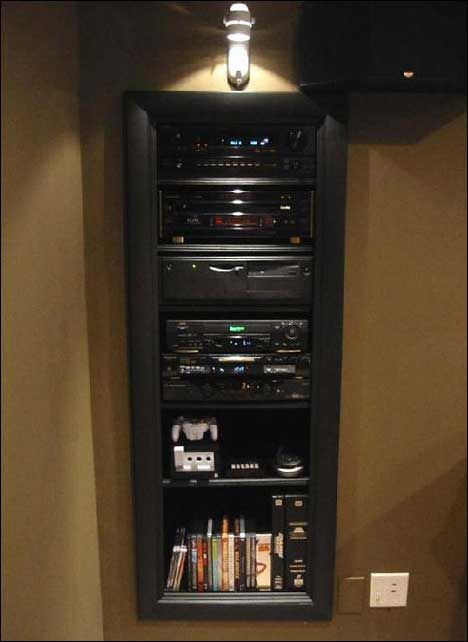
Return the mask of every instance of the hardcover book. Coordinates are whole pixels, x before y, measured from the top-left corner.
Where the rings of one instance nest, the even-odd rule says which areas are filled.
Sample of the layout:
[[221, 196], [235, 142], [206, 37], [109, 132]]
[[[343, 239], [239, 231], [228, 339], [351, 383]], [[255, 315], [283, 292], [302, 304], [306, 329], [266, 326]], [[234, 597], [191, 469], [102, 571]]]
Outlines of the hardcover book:
[[240, 525], [239, 544], [240, 558], [239, 563], [240, 567], [239, 578], [239, 591], [246, 591], [246, 530], [245, 519], [242, 515], [239, 520]]
[[230, 532], [228, 536], [228, 589], [231, 593], [235, 591], [235, 569], [234, 548], [235, 538], [234, 533]]
[[284, 568], [285, 564], [284, 557], [284, 539], [285, 517], [285, 499], [283, 495], [276, 495], [272, 497], [272, 590], [279, 591], [284, 589]]
[[271, 590], [271, 534], [256, 534], [256, 588], [260, 591], [267, 591]]
[[289, 591], [301, 591], [305, 590], [306, 581], [307, 565], [308, 513], [308, 495], [285, 495], [285, 502], [286, 527], [285, 570], [285, 588]]
[[222, 576], [221, 591], [229, 591], [229, 520], [227, 516], [224, 516], [222, 520], [222, 531], [221, 535], [222, 543]]

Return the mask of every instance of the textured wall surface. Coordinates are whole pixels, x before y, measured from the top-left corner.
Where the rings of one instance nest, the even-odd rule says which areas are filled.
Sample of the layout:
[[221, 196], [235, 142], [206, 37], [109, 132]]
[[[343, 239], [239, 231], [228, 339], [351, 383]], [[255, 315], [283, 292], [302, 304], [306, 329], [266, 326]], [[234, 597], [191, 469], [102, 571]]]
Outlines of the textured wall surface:
[[[337, 577], [380, 571], [411, 571], [408, 609], [368, 610], [356, 615], [336, 614], [331, 623], [138, 622], [136, 612], [124, 286], [122, 92], [131, 89], [228, 91], [225, 76], [225, 44], [221, 20], [228, 2], [133, 2], [89, 2], [80, 4], [80, 93], [86, 275], [92, 411], [105, 639], [114, 640], [425, 640], [463, 639], [466, 569], [466, 303], [466, 123], [463, 98], [412, 96], [352, 96], [350, 111], [342, 410], [338, 508]], [[6, 354], [19, 373], [8, 389], [17, 395], [15, 421], [34, 410], [34, 429], [23, 420], [42, 462], [52, 445], [35, 432], [40, 416], [34, 403], [39, 388], [49, 412], [56, 391], [74, 386], [76, 372], [85, 376], [84, 357], [74, 374], [59, 376], [64, 359], [71, 359], [69, 344], [58, 343], [53, 372], [39, 370], [41, 380], [30, 383], [33, 366], [27, 343], [40, 353], [44, 334], [59, 327], [62, 342], [68, 335], [63, 315], [68, 315], [81, 291], [66, 269], [56, 272], [57, 233], [67, 236], [78, 217], [66, 226], [39, 226], [27, 218], [38, 215], [27, 200], [23, 208], [24, 236], [17, 244], [13, 233], [19, 217], [5, 222], [18, 275], [10, 271], [10, 309], [20, 306], [14, 320], [22, 335], [10, 323], [7, 338], [15, 341]], [[249, 2], [257, 21], [252, 40], [252, 79], [247, 91], [295, 91], [297, 86], [296, 33], [299, 2]], [[24, 515], [30, 481], [23, 487], [17, 482], [24, 452], [12, 442], [9, 458], [17, 472], [11, 494], [20, 498], [18, 517], [41, 531], [41, 515]], [[59, 404], [62, 413], [80, 398], [80, 426], [89, 427], [89, 407], [78, 393]], [[55, 142], [61, 114], [42, 123], [36, 135]], [[51, 172], [34, 204], [58, 202]], [[97, 550], [91, 537], [76, 554], [74, 562], [97, 561]], [[29, 78], [19, 81], [14, 111], [24, 108]], [[35, 586], [28, 586], [24, 606], [44, 590], [33, 563]], [[39, 470], [35, 483], [46, 489], [57, 466]], [[27, 132], [15, 133], [18, 154], [28, 142]], [[90, 475], [72, 477], [74, 484], [87, 484], [92, 498]], [[25, 199], [29, 191], [17, 187], [8, 198]], [[38, 466], [31, 449], [24, 476]], [[10, 181], [20, 181], [20, 162], [12, 168]], [[42, 147], [34, 145], [24, 151], [25, 162]], [[67, 446], [59, 442], [53, 449], [55, 461]], [[78, 537], [85, 525], [79, 522], [69, 536]], [[62, 251], [59, 260], [73, 261], [73, 252]], [[30, 309], [42, 311], [36, 323], [31, 320]], [[66, 39], [67, 21], [55, 37]], [[82, 325], [82, 306], [72, 322]], [[84, 342], [81, 325], [74, 348]], [[65, 193], [80, 193], [75, 182]], [[71, 419], [60, 439], [76, 424]], [[23, 292], [16, 302], [12, 287]], [[64, 161], [55, 170], [66, 172]], [[24, 527], [21, 536], [33, 539]], [[7, 148], [12, 150], [13, 138], [7, 139]], [[56, 301], [56, 317], [50, 311]]]
[[78, 23], [75, 3], [2, 2], [2, 411], [2, 640], [102, 640], [102, 625], [91, 413], [84, 268], [82, 188], [78, 101]]
[[[465, 445], [466, 263], [465, 154], [466, 120], [462, 98], [409, 96], [353, 97], [351, 104], [346, 249], [343, 388], [338, 511], [337, 576], [404, 570], [412, 572], [408, 609], [370, 611], [366, 606], [360, 615], [337, 614], [331, 623], [140, 622], [136, 619], [130, 467], [130, 449], [125, 322], [121, 92], [130, 89], [228, 90], [223, 68], [225, 52], [221, 21], [226, 2], [121, 3], [110, 7], [105, 3], [84, 3], [81, 9], [81, 100], [90, 344], [105, 631], [106, 639], [241, 640], [462, 639], [463, 629], [466, 450]], [[248, 91], [295, 90], [298, 2], [251, 2], [257, 21], [252, 42], [252, 78]]]

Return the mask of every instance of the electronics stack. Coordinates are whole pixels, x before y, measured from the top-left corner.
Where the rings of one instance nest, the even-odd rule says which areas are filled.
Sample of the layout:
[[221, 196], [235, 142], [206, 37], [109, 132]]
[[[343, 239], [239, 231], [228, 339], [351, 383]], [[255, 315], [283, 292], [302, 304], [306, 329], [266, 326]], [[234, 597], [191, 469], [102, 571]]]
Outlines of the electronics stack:
[[[309, 450], [308, 433], [303, 410], [311, 405], [311, 313], [313, 297], [314, 264], [313, 251], [316, 160], [316, 127], [274, 125], [222, 126], [160, 125], [157, 131], [157, 184], [155, 207], [158, 214], [161, 353], [161, 399], [164, 406], [175, 409], [170, 417], [170, 478], [175, 481], [208, 485], [228, 479], [241, 482], [257, 479], [274, 487], [282, 479], [291, 479], [307, 475], [303, 452]], [[179, 522], [175, 539], [167, 590], [181, 589], [180, 555], [187, 556], [188, 590], [222, 590], [222, 584], [213, 584], [216, 564], [206, 568], [211, 549], [204, 550], [208, 536], [204, 528]], [[256, 536], [257, 555], [268, 557], [268, 569], [258, 581], [257, 590], [304, 590], [305, 569], [297, 570], [295, 581], [285, 558], [282, 579], [273, 581], [270, 567], [273, 557], [272, 521], [280, 519], [271, 512]], [[215, 520], [220, 518], [218, 538], [230, 522], [223, 505], [217, 505], [208, 496], [210, 534]], [[296, 442], [288, 445], [285, 422], [295, 426]], [[197, 567], [202, 575], [205, 562], [205, 580], [194, 580]], [[240, 582], [240, 586], [254, 588], [254, 579]], [[286, 542], [288, 529], [286, 521], [280, 537]], [[274, 498], [272, 489], [267, 500], [270, 504]], [[239, 499], [239, 510], [246, 508]]]

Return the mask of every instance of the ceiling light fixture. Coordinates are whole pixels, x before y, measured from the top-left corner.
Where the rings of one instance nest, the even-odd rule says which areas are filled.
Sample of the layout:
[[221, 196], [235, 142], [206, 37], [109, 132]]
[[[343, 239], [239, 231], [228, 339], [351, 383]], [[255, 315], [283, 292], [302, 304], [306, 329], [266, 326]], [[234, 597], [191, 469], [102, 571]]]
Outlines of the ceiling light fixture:
[[248, 83], [250, 76], [250, 45], [251, 29], [255, 21], [251, 14], [247, 5], [243, 3], [235, 3], [230, 6], [229, 14], [224, 18], [224, 22], [227, 32], [228, 47], [227, 60], [227, 73], [230, 84], [236, 89], [240, 89]]

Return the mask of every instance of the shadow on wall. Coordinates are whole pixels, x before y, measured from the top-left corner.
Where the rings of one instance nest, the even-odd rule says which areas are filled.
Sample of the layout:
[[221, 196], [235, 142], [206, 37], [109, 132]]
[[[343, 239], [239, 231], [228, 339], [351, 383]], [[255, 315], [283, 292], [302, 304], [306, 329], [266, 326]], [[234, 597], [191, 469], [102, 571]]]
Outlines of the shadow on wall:
[[[466, 639], [466, 602], [461, 601], [466, 594], [465, 580], [460, 580], [460, 569], [466, 558], [466, 459], [461, 459], [455, 466], [416, 492], [407, 497], [391, 510], [383, 512], [376, 518], [366, 523], [348, 540], [344, 534], [337, 556], [354, 561], [351, 573], [368, 577], [371, 569], [381, 572], [410, 571], [410, 584], [407, 608], [394, 610], [371, 609], [366, 603], [367, 616], [360, 618], [358, 627], [362, 634], [365, 627], [366, 639], [377, 639], [382, 629], [382, 618], [387, 620], [394, 640], [433, 639], [434, 631], [446, 631], [452, 641]], [[423, 475], [431, 458], [439, 453], [425, 450], [407, 465]], [[464, 605], [451, 611], [446, 608], [445, 604]], [[428, 507], [432, 507], [437, 514], [428, 518]], [[399, 463], [395, 461], [395, 477], [398, 473]], [[383, 559], [392, 560], [386, 565], [381, 563]]]
[[466, 97], [454, 94], [429, 95], [425, 94], [377, 94], [368, 93], [353, 95], [353, 126], [349, 143], [355, 144], [411, 145], [418, 142], [431, 133], [439, 129], [466, 111]]

